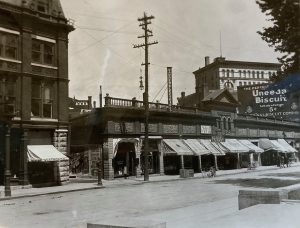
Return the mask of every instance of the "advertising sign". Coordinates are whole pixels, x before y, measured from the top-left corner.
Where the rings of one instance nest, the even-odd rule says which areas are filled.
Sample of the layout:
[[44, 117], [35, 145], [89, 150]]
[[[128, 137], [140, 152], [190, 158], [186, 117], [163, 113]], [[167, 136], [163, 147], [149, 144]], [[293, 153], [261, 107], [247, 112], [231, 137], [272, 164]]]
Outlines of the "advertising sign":
[[239, 108], [239, 113], [249, 115], [264, 117], [273, 117], [277, 119], [282, 119], [296, 121], [300, 121], [299, 110], [300, 83], [299, 74], [290, 75], [282, 81], [270, 84], [261, 84], [257, 85], [245, 86], [238, 87], [238, 99], [241, 104]]

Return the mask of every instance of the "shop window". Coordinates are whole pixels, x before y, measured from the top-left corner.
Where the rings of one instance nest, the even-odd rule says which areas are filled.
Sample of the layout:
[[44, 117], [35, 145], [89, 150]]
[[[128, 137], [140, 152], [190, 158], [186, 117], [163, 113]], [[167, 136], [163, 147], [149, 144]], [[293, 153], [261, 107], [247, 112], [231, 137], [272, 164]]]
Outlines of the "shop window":
[[2, 111], [7, 114], [15, 114], [16, 96], [16, 84], [14, 81], [10, 81], [5, 79], [1, 79], [0, 84], [0, 103], [4, 104], [5, 105], [1, 105], [1, 111]]
[[54, 65], [54, 54], [55, 44], [50, 42], [43, 41], [35, 39], [33, 39], [32, 42], [32, 62], [37, 63], [49, 65]]
[[18, 52], [19, 44], [18, 39], [19, 39], [17, 35], [0, 32], [0, 56], [4, 58], [13, 59], [18, 59]]
[[37, 82], [37, 81], [32, 83], [32, 99], [31, 110], [31, 114], [33, 117], [52, 118], [53, 92], [52, 86], [53, 85], [42, 82]]

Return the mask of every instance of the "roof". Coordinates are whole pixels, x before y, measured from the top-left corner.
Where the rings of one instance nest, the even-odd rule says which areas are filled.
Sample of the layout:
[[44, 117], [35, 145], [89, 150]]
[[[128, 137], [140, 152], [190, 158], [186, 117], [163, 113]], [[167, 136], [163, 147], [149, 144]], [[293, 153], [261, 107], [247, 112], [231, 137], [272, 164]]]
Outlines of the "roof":
[[193, 72], [194, 74], [197, 73], [202, 72], [215, 67], [235, 67], [252, 68], [256, 68], [260, 69], [264, 68], [273, 69], [280, 69], [281, 65], [280, 63], [276, 63], [260, 62], [241, 61], [229, 60], [225, 60], [225, 58], [216, 58], [212, 63], [199, 69]]
[[[4, 3], [15, 6], [27, 8], [36, 11], [38, 11], [37, 4], [35, 0], [0, 0], [0, 3]], [[47, 10], [49, 11], [44, 13], [49, 14], [56, 16], [65, 17], [64, 14], [60, 1], [61, 0], [52, 0], [51, 3], [52, 4], [49, 4], [49, 0], [39, 0], [39, 2], [43, 2], [50, 7], [52, 7]]]
[[236, 98], [229, 92], [227, 88], [223, 88], [225, 89], [220, 89], [212, 91], [210, 91], [210, 92], [207, 96], [202, 99], [202, 102], [217, 101], [224, 103], [230, 103], [238, 105], [240, 105], [240, 104]]

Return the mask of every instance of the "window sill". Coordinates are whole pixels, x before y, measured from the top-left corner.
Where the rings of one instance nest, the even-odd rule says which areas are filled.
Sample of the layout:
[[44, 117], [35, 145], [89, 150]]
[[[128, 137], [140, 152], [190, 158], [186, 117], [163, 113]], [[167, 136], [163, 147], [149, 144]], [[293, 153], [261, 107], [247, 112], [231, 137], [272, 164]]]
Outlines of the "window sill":
[[58, 119], [45, 118], [39, 117], [31, 117], [30, 120], [33, 121], [41, 121], [54, 122], [58, 122]]
[[57, 70], [58, 68], [58, 67], [47, 65], [35, 63], [31, 63], [32, 66], [34, 66], [46, 68], [53, 69]]
[[3, 61], [12, 62], [21, 64], [22, 62], [18, 60], [5, 58], [1, 57], [0, 56], [0, 60]]

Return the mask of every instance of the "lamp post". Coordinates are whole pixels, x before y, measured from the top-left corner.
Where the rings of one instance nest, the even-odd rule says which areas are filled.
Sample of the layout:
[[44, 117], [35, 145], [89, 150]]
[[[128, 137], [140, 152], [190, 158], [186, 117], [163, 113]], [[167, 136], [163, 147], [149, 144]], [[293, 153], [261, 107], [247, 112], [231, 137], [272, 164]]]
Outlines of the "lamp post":
[[11, 176], [10, 163], [10, 142], [11, 134], [10, 130], [11, 126], [10, 126], [12, 118], [15, 116], [14, 112], [10, 112], [9, 103], [7, 102], [1, 102], [0, 105], [2, 106], [0, 110], [0, 122], [4, 122], [6, 127], [5, 142], [5, 162], [4, 181], [4, 186], [5, 184], [4, 190], [6, 198], [11, 196], [11, 191], [10, 180]]

